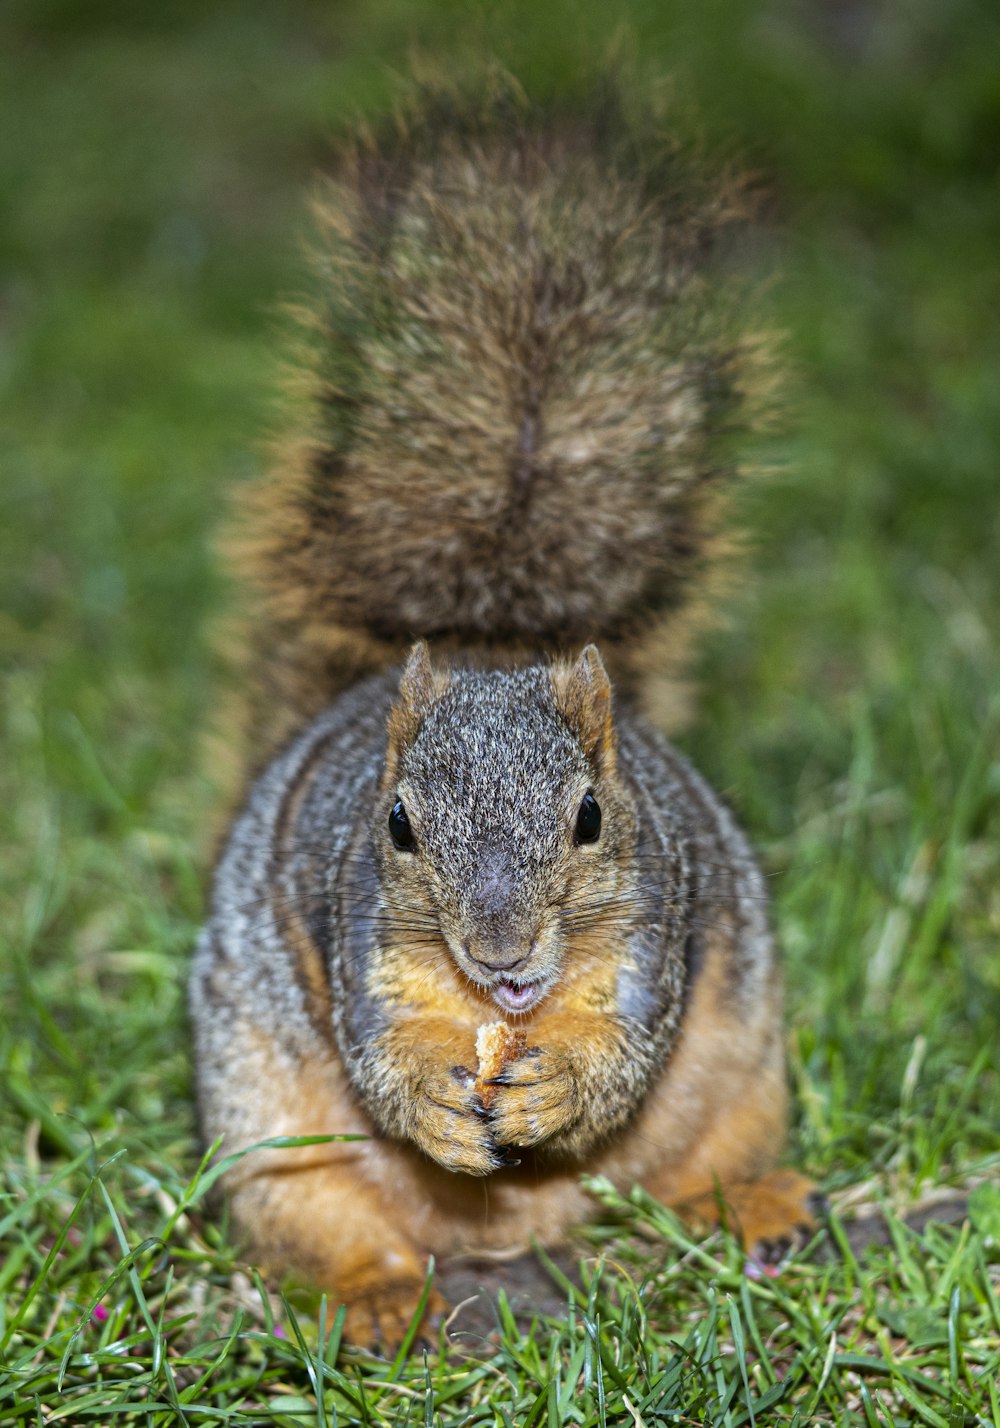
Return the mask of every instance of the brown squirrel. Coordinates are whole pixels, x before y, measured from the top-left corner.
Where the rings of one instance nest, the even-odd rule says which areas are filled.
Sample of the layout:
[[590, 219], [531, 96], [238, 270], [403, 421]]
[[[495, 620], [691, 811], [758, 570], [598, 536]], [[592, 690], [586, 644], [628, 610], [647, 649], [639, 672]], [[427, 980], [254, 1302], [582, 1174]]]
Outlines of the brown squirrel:
[[[303, 1273], [349, 1305], [348, 1338], [398, 1340], [420, 1299], [428, 1254], [553, 1242], [588, 1215], [584, 1170], [711, 1214], [721, 1188], [747, 1239], [776, 1235], [804, 1217], [805, 1181], [772, 1170], [786, 1131], [781, 996], [762, 879], [743, 836], [715, 794], [637, 711], [656, 629], [668, 630], [719, 538], [718, 498], [735, 469], [721, 458], [718, 437], [745, 416], [767, 374], [757, 338], [734, 328], [733, 278], [716, 254], [747, 208], [738, 181], [710, 183], [679, 149], [619, 123], [607, 104], [588, 116], [541, 113], [504, 85], [477, 104], [426, 94], [389, 132], [357, 142], [323, 207], [322, 300], [312, 316], [296, 432], [252, 505], [249, 565], [261, 595], [250, 640], [257, 764], [280, 737], [286, 744], [252, 785], [217, 869], [212, 911], [197, 952], [191, 991], [203, 1133], [230, 1153], [270, 1137], [360, 1133], [365, 1139], [249, 1154], [225, 1177], [235, 1214], [264, 1264]], [[477, 1062], [476, 1037], [499, 1019], [517, 1031], [490, 1074]]]

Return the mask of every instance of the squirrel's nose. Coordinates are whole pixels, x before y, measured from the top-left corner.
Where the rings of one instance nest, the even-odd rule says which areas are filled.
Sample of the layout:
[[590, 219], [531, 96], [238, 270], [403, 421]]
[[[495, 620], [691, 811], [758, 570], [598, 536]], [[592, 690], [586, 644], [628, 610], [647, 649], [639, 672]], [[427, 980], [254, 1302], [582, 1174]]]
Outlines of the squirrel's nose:
[[485, 971], [494, 972], [514, 973], [524, 965], [528, 959], [527, 955], [516, 956], [513, 960], [489, 961], [468, 952], [470, 960]]

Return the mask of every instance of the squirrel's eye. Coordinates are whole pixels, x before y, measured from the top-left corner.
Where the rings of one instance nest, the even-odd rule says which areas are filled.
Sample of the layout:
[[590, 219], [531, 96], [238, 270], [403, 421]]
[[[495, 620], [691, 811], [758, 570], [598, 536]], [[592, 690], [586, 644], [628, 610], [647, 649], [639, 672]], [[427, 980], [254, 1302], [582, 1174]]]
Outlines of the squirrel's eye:
[[575, 835], [577, 843], [588, 843], [596, 841], [600, 835], [601, 825], [601, 808], [592, 794], [587, 793], [582, 800], [577, 817], [575, 831]]
[[388, 819], [389, 832], [395, 847], [401, 851], [413, 851], [415, 841], [412, 827], [402, 801], [397, 801], [391, 809]]

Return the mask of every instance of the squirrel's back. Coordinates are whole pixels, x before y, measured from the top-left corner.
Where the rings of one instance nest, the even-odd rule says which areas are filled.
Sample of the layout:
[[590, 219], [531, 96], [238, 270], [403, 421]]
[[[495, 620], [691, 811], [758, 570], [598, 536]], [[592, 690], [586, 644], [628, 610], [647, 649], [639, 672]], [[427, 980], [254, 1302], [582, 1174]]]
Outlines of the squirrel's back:
[[718, 440], [734, 425], [752, 420], [766, 367], [762, 344], [737, 310], [742, 295], [719, 249], [747, 216], [746, 184], [712, 175], [655, 129], [626, 124], [614, 100], [571, 118], [532, 107], [502, 81], [474, 106], [439, 91], [423, 95], [392, 127], [351, 147], [319, 204], [318, 292], [308, 315], [294, 389], [293, 430], [243, 518], [241, 564], [259, 589], [247, 662], [262, 697], [255, 744], [264, 750], [359, 676], [392, 663], [419, 636], [466, 658], [533, 657], [601, 639], [618, 682], [630, 678], [638, 650], [669, 616], [668, 646], [681, 646], [677, 613], [719, 536], [718, 498], [733, 470]]

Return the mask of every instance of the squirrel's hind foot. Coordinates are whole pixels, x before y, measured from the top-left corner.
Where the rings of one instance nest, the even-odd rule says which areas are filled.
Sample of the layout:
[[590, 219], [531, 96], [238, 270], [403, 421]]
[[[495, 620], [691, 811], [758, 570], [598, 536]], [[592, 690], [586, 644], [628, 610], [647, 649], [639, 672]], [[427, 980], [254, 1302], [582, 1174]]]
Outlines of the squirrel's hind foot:
[[[337, 1293], [347, 1304], [343, 1341], [355, 1347], [395, 1352], [409, 1332], [424, 1292], [425, 1280], [408, 1277], [366, 1284], [354, 1290], [346, 1282], [338, 1287]], [[444, 1298], [432, 1286], [417, 1331], [414, 1343], [423, 1341], [430, 1348], [436, 1341], [435, 1327], [441, 1322], [448, 1307]]]
[[722, 1224], [736, 1235], [751, 1256], [763, 1264], [773, 1264], [792, 1248], [801, 1244], [816, 1228], [816, 1187], [813, 1181], [791, 1169], [776, 1169], [752, 1182], [724, 1185], [720, 1193], [710, 1192], [675, 1206], [684, 1218], [703, 1225]]

